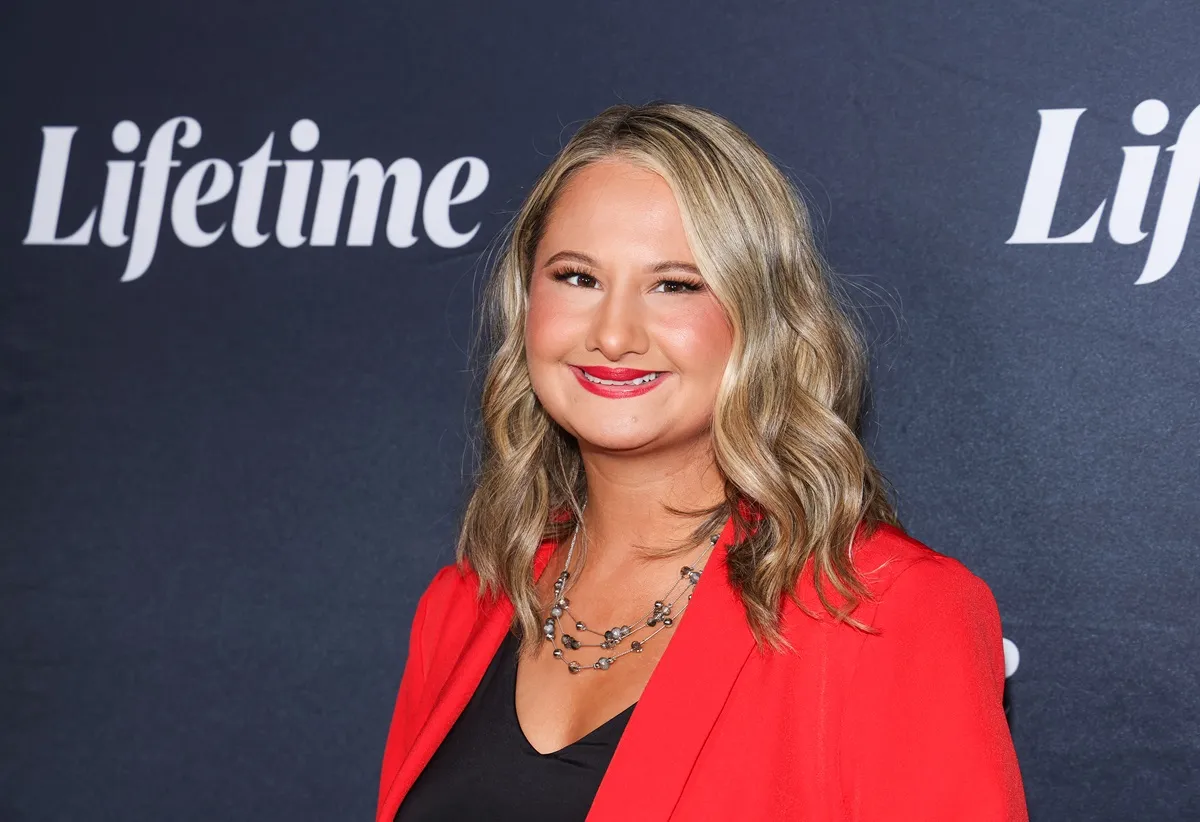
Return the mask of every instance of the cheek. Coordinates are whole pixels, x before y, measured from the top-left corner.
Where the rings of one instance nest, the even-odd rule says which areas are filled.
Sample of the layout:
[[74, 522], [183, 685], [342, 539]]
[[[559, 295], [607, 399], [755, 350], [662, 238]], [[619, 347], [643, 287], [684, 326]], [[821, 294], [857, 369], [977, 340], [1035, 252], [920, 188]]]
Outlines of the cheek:
[[703, 376], [715, 382], [720, 380], [732, 348], [732, 331], [718, 305], [712, 302], [699, 304], [694, 308], [671, 317], [663, 326], [663, 344], [672, 360], [676, 362], [685, 373], [690, 372], [695, 377]]
[[575, 323], [566, 307], [545, 290], [535, 287], [531, 293], [527, 312], [525, 337], [526, 353], [531, 365], [535, 363], [561, 359], [568, 353]]

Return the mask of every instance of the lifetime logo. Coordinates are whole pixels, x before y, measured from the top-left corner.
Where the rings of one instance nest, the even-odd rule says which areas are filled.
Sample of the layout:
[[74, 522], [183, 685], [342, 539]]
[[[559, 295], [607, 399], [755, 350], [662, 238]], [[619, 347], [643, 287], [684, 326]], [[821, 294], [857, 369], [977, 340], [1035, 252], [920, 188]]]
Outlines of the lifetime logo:
[[[1050, 231], [1076, 127], [1085, 108], [1039, 110], [1040, 128], [1014, 233], [1006, 242], [1010, 244], [1092, 243], [1108, 201], [1103, 200], [1084, 224], [1067, 234], [1050, 237]], [[1135, 284], [1153, 283], [1167, 275], [1174, 267], [1182, 253], [1200, 185], [1200, 107], [1195, 108], [1184, 121], [1174, 145], [1166, 147], [1172, 157], [1145, 265]], [[1126, 245], [1136, 244], [1151, 235], [1141, 225], [1160, 151], [1158, 145], [1123, 146], [1124, 159], [1108, 218], [1108, 232], [1115, 242]], [[1168, 107], [1158, 99], [1147, 99], [1136, 106], [1131, 115], [1133, 128], [1143, 136], [1156, 136], [1165, 129], [1170, 118]]]
[[[273, 131], [257, 151], [237, 164], [238, 172], [225, 160], [211, 158], [195, 163], [182, 174], [170, 199], [170, 222], [177, 240], [196, 249], [214, 244], [228, 227], [234, 242], [247, 249], [263, 245], [272, 235], [259, 230], [260, 217], [269, 170], [283, 166], [282, 190], [275, 225], [275, 237], [283, 248], [335, 246], [351, 179], [357, 183], [345, 242], [347, 246], [372, 246], [386, 181], [394, 183], [384, 234], [392, 246], [405, 249], [418, 241], [414, 231], [423, 178], [421, 166], [412, 158], [399, 158], [386, 169], [377, 159], [321, 160], [320, 182], [309, 236], [302, 233], [315, 161], [307, 159], [277, 159], [272, 156], [275, 135]], [[156, 252], [172, 169], [182, 166], [173, 156], [174, 145], [194, 149], [203, 133], [198, 120], [183, 115], [167, 120], [150, 136], [143, 160], [108, 160], [103, 200], [72, 233], [60, 231], [59, 222], [75, 126], [43, 126], [43, 144], [26, 245], [85, 246], [91, 243], [97, 222], [100, 242], [113, 248], [131, 244], [122, 282], [134, 281], [148, 271]], [[479, 198], [490, 180], [488, 166], [478, 157], [461, 157], [447, 163], [433, 177], [425, 191], [421, 216], [425, 235], [440, 248], [457, 248], [469, 242], [480, 228], [479, 222], [466, 233], [453, 229], [449, 208]], [[318, 145], [320, 130], [311, 119], [295, 121], [289, 133], [291, 147], [301, 155], [310, 152]], [[141, 131], [133, 121], [123, 120], [112, 129], [112, 146], [123, 155], [133, 154], [141, 143]], [[231, 219], [207, 230], [200, 225], [198, 209], [218, 203], [234, 191], [236, 177], [236, 192]], [[125, 231], [137, 166], [142, 170], [131, 238]], [[467, 178], [458, 193], [451, 190], [464, 167]]]

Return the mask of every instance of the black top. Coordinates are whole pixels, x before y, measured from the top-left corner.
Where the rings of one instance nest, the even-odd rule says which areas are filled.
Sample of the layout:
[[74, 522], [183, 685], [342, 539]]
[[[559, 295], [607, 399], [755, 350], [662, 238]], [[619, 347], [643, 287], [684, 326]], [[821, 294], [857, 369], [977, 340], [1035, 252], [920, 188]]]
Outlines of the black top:
[[[394, 818], [396, 822], [461, 822], [468, 820], [531, 822], [584, 820], [634, 706], [628, 708], [576, 742], [544, 756], [530, 745], [518, 723], [515, 705], [518, 639], [508, 632], [471, 699], [406, 796]], [[605, 675], [601, 672], [583, 672], [582, 676]]]

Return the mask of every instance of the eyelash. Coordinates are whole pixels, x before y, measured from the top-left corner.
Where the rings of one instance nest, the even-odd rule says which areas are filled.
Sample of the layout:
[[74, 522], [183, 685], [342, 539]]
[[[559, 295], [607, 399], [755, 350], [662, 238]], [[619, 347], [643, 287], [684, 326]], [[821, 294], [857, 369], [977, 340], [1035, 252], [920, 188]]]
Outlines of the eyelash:
[[[655, 282], [656, 287], [666, 284], [684, 286], [683, 290], [664, 292], [667, 293], [695, 293], [703, 290], [704, 284], [700, 281], [689, 279], [665, 279]], [[554, 274], [553, 278], [557, 281], [564, 282], [571, 277], [578, 276], [594, 279], [591, 275], [584, 271], [569, 269], [565, 269]]]

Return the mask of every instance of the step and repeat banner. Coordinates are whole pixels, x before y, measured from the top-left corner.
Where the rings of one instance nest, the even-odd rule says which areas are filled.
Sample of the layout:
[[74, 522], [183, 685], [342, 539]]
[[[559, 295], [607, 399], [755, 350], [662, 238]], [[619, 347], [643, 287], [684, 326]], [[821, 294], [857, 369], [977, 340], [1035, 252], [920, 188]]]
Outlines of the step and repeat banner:
[[372, 818], [384, 740], [417, 597], [452, 550], [469, 475], [472, 377], [467, 366], [480, 287], [498, 236], [542, 168], [579, 123], [613, 103], [665, 99], [707, 106], [740, 124], [789, 172], [810, 204], [824, 249], [873, 344], [873, 399], [863, 436], [893, 486], [909, 533], [966, 564], [992, 587], [1005, 624], [1009, 718], [1036, 821], [1200, 819], [1200, 623], [1200, 238], [1193, 215], [1200, 183], [1200, 6], [1193, 2], [814, 2], [326, 4], [198, 3], [18, 3], [3, 12], [4, 123], [0, 138], [0, 820], [332, 820]]

